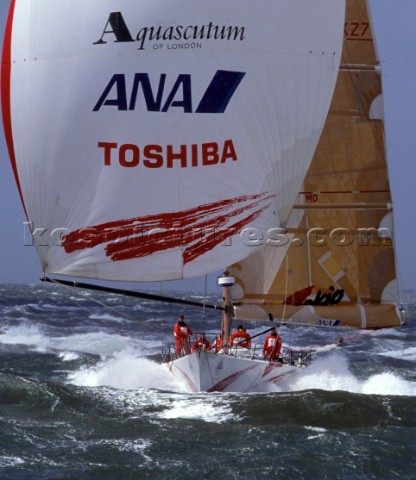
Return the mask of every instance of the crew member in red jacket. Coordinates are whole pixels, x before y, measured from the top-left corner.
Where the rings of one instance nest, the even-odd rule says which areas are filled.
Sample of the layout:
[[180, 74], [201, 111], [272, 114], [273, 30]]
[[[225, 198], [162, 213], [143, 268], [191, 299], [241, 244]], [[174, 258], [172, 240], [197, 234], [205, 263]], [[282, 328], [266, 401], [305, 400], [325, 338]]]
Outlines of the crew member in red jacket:
[[266, 337], [263, 348], [263, 355], [265, 359], [275, 360], [279, 357], [281, 352], [282, 342], [281, 337], [277, 333], [275, 328], [273, 328], [270, 334]]
[[241, 325], [239, 325], [237, 331], [234, 332], [231, 336], [230, 341], [230, 345], [233, 346], [239, 346], [247, 348], [251, 348], [251, 336], [246, 332], [244, 327]]
[[209, 350], [215, 350], [215, 352], [219, 352], [223, 347], [223, 336], [224, 332], [222, 332], [220, 336], [218, 336], [210, 346]]
[[210, 342], [206, 339], [205, 333], [201, 333], [200, 337], [196, 339], [194, 343], [192, 348], [192, 352], [194, 352], [204, 350], [209, 350], [210, 346]]
[[175, 347], [177, 358], [182, 357], [182, 349], [185, 353], [185, 355], [190, 354], [189, 336], [194, 334], [193, 333], [192, 329], [186, 324], [184, 315], [180, 315], [179, 320], [174, 327]]

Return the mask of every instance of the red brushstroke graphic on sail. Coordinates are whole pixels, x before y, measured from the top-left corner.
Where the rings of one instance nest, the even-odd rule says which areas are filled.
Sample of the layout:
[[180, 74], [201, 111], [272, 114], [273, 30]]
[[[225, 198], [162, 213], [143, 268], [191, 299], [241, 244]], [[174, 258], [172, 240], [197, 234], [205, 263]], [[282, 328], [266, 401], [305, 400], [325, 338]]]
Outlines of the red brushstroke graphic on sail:
[[[220, 244], [254, 220], [272, 204], [268, 201], [273, 196], [267, 193], [241, 196], [216, 202], [177, 212], [157, 214], [109, 222], [75, 230], [62, 238], [62, 245], [67, 253], [94, 247], [101, 244], [106, 244], [105, 249], [106, 255], [114, 261], [145, 257], [155, 253], [178, 247], [185, 247], [182, 254], [184, 264], [189, 263]], [[246, 214], [229, 225], [230, 219]]]

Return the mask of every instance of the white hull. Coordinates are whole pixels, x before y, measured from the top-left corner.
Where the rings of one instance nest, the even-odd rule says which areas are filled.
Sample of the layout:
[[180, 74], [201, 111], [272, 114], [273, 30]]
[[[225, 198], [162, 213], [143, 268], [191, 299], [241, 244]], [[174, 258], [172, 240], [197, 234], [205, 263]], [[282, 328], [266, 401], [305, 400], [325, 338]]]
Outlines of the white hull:
[[256, 358], [229, 355], [220, 353], [216, 354], [212, 352], [200, 351], [174, 360], [165, 364], [171, 374], [180, 380], [186, 390], [192, 392], [261, 392], [270, 391], [270, 387], [279, 383], [300, 370], [297, 366], [266, 361]]

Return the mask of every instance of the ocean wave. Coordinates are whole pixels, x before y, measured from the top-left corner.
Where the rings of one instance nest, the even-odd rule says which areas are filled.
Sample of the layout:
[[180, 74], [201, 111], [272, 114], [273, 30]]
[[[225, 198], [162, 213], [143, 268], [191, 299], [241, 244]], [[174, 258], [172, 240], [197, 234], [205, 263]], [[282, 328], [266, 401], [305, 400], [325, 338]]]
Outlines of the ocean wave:
[[399, 359], [414, 362], [416, 361], [416, 347], [410, 347], [404, 348], [401, 344], [401, 348], [388, 351], [379, 352], [378, 355], [384, 356], [386, 357]]
[[40, 352], [48, 352], [60, 355], [61, 351], [90, 354], [106, 357], [112, 356], [120, 351], [129, 352], [141, 355], [152, 353], [160, 352], [160, 342], [142, 342], [125, 334], [112, 332], [96, 331], [70, 334], [65, 336], [55, 337], [49, 336], [46, 327], [24, 323], [17, 326], [4, 328], [3, 333], [0, 337], [0, 343], [11, 345], [24, 345], [30, 347], [34, 350]]
[[162, 365], [145, 358], [140, 358], [136, 353], [124, 351], [114, 355], [114, 357], [105, 359], [92, 367], [83, 368], [70, 374], [68, 378], [69, 382], [75, 385], [92, 387], [105, 386], [123, 390], [130, 390], [139, 388], [176, 389], [177, 385], [166, 369]]
[[295, 376], [293, 380], [289, 380], [279, 388], [288, 391], [299, 391], [311, 389], [316, 389], [328, 391], [335, 391], [340, 390], [352, 393], [359, 393], [369, 395], [375, 394], [379, 395], [416, 396], [416, 384], [401, 377], [395, 373], [385, 371], [371, 375], [364, 379], [357, 378], [350, 370], [347, 358], [341, 353], [337, 352], [332, 354], [327, 355], [323, 358], [314, 360], [311, 365], [304, 369], [300, 375]]
[[15, 456], [0, 455], [0, 468], [16, 467], [25, 463], [25, 462], [21, 457]]

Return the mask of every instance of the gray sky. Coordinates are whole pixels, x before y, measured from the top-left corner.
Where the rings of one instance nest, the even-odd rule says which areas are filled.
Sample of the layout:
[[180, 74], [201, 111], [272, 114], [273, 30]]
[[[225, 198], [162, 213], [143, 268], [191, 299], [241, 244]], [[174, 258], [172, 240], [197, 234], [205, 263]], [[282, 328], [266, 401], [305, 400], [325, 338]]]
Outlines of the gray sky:
[[[414, 242], [416, 238], [416, 66], [416, 0], [370, 0], [374, 15], [375, 31], [378, 42], [380, 55], [383, 60], [383, 75], [386, 121], [386, 134], [391, 186], [394, 201], [395, 235], [399, 274], [402, 288], [416, 288], [416, 250]], [[11, 170], [2, 130], [0, 137], [0, 201], [2, 206], [0, 216], [2, 227], [0, 231], [0, 283], [33, 283], [37, 281], [42, 272], [34, 247], [25, 246], [23, 222], [25, 218]], [[2, 42], [4, 24], [9, 0], [0, 0], [0, 26]], [[172, 282], [172, 287], [177, 288], [178, 282]], [[211, 291], [214, 282], [210, 281]]]

